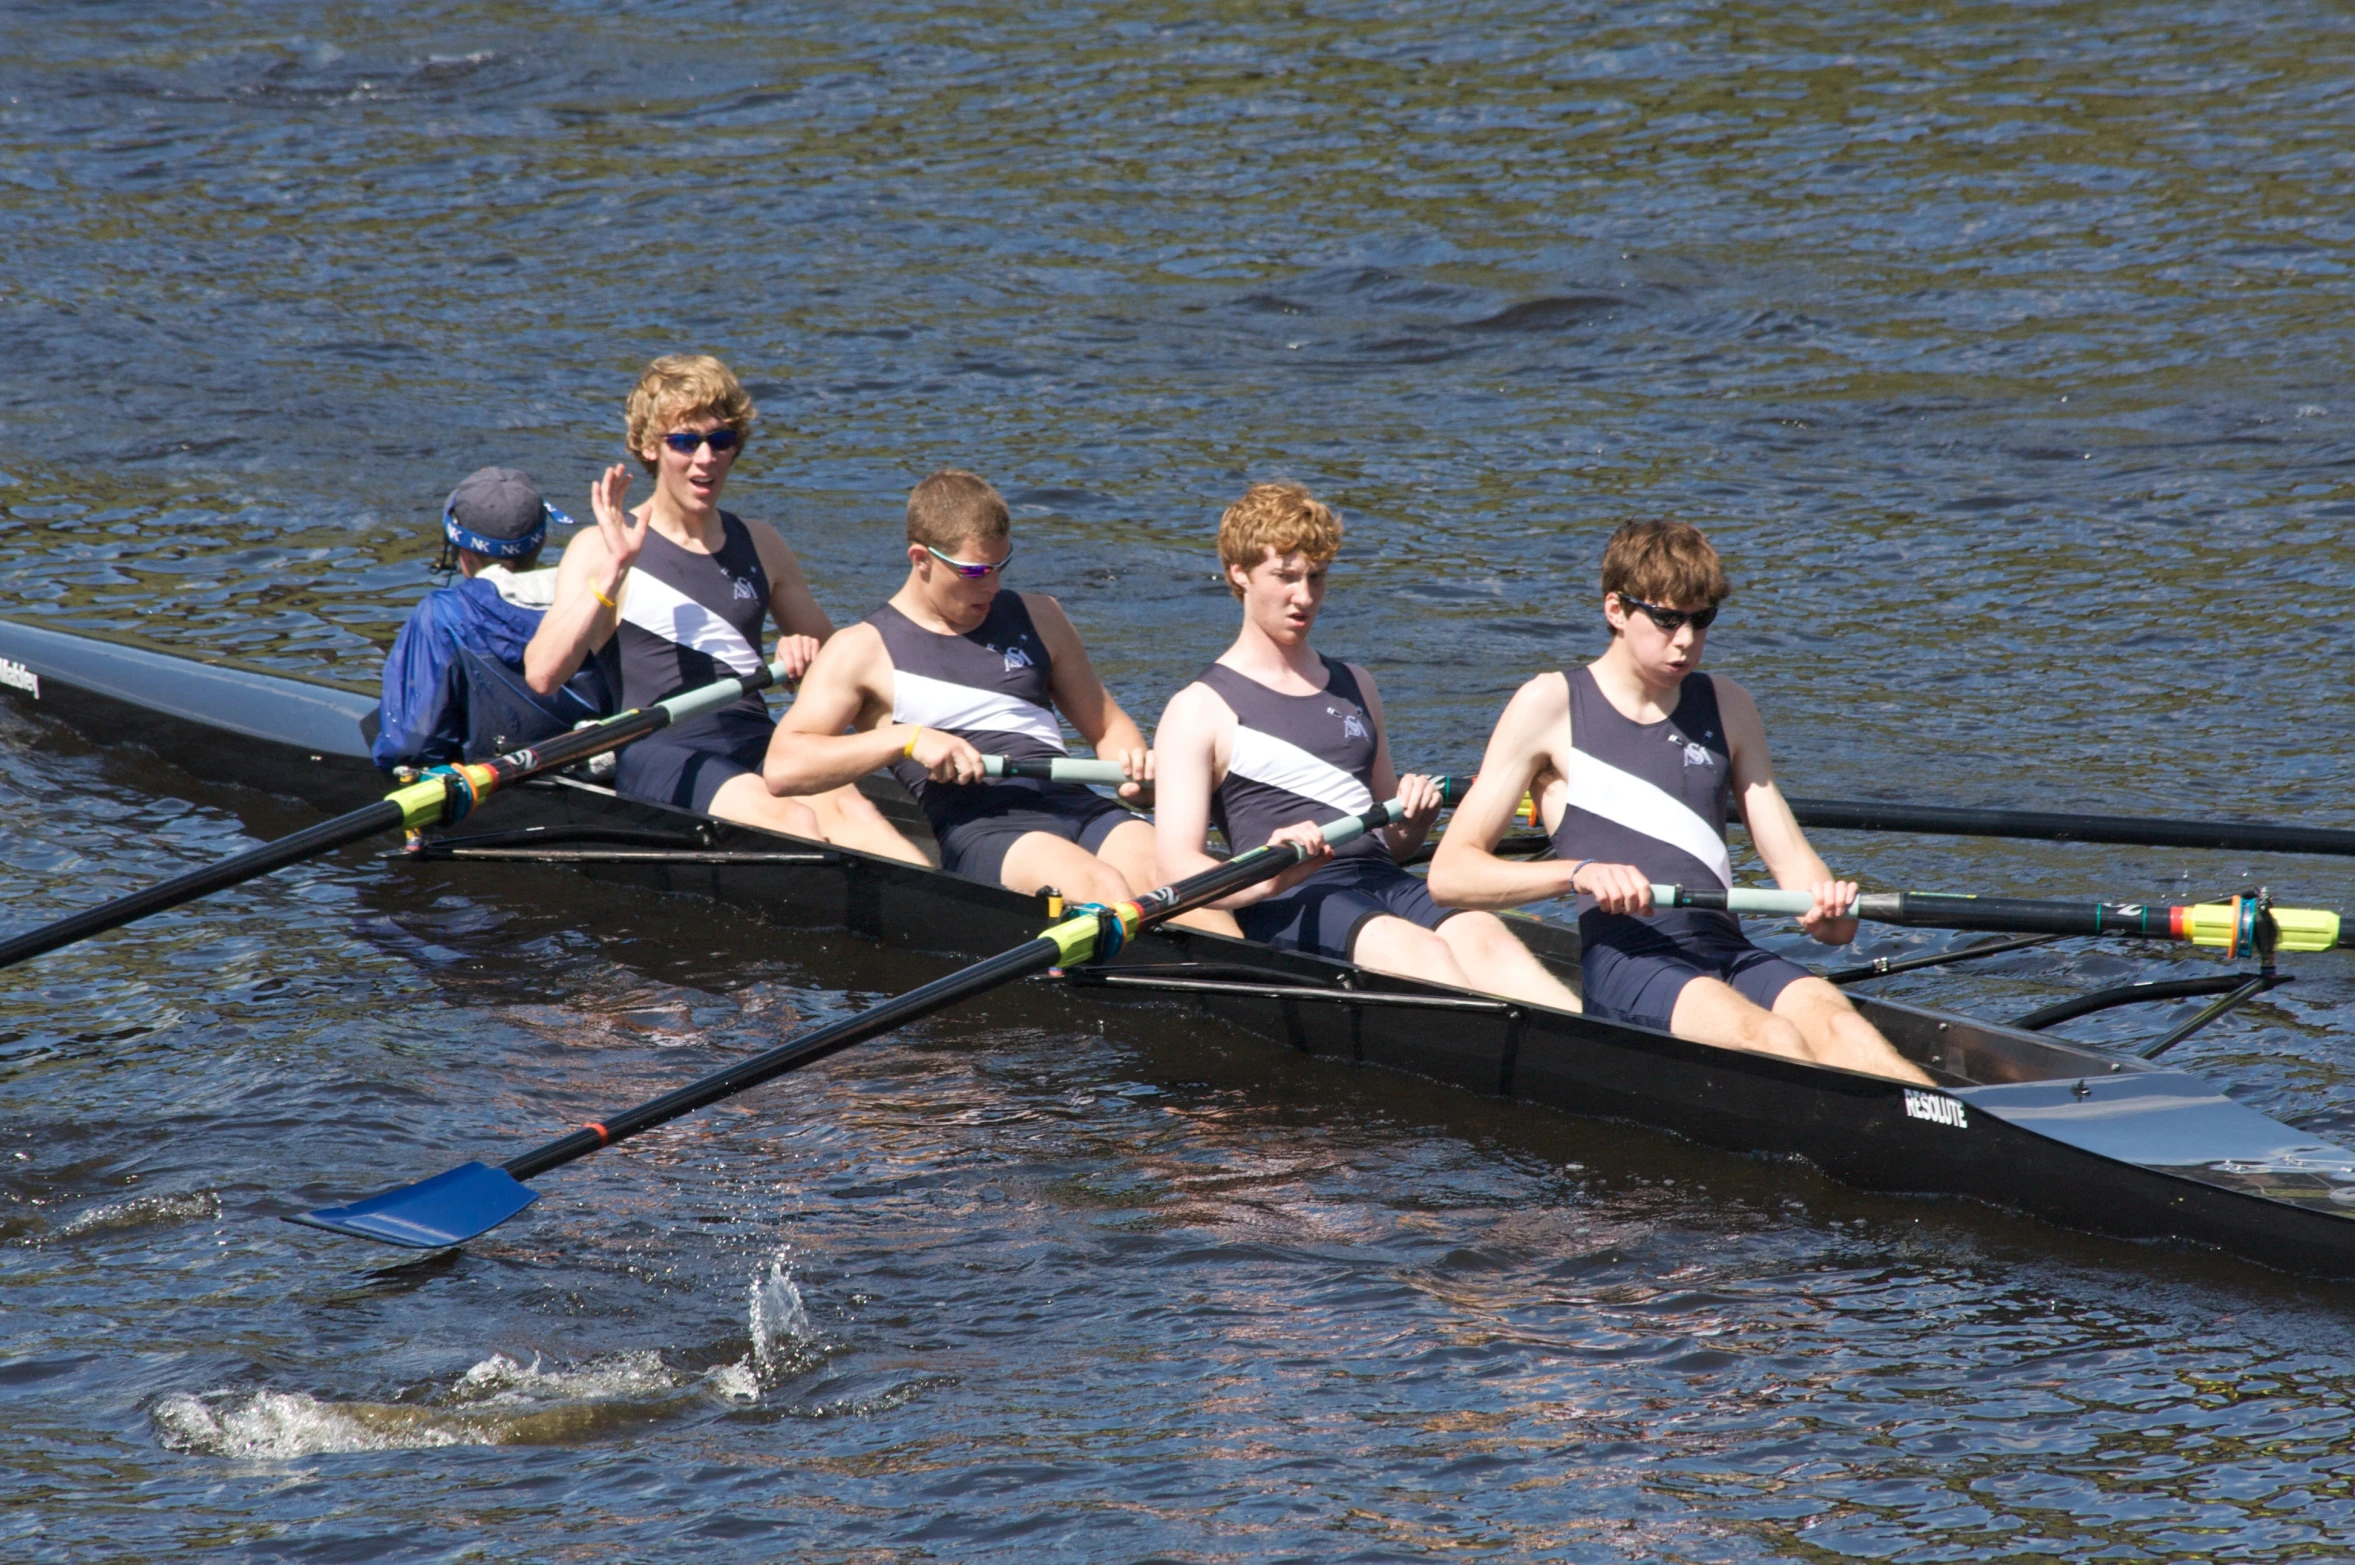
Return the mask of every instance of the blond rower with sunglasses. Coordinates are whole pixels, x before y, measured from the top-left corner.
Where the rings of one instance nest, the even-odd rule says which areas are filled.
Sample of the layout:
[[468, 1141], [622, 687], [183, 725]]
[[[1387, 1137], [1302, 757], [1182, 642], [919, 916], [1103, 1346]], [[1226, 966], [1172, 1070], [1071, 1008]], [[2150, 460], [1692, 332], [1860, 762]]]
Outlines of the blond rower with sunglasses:
[[[1731, 885], [1724, 829], [1736, 810], [1778, 885], [1814, 894], [1800, 927], [1820, 942], [1842, 945], [1854, 937], [1855, 920], [1839, 914], [1857, 893], [1853, 883], [1837, 880], [1807, 840], [1775, 784], [1762, 720], [1743, 687], [1699, 672], [1706, 634], [1730, 589], [1719, 556], [1697, 528], [1658, 519], [1622, 525], [1605, 547], [1601, 607], [1612, 638], [1601, 657], [1575, 672], [1540, 674], [1517, 691], [1495, 726], [1474, 787], [1453, 818], [1429, 871], [1429, 890], [1442, 905], [1495, 909], [1566, 896], [1579, 898], [1584, 1011], [1695, 1040], [1924, 1083], [1928, 1081], [1825, 979], [1748, 942], [1731, 913], [1653, 908], [1651, 884]], [[1524, 792], [1534, 793], [1556, 851], [1551, 861], [1516, 862], [1494, 852]]]
[[[944, 869], [1027, 893], [1051, 886], [1073, 901], [1114, 902], [1153, 887], [1153, 829], [1145, 819], [1082, 786], [1031, 779], [985, 777], [984, 754], [1050, 761], [1065, 754], [1065, 719], [1105, 759], [1119, 762], [1129, 780], [1118, 791], [1133, 798], [1152, 775], [1151, 756], [1140, 729], [1099, 680], [1068, 617], [1052, 596], [1000, 590], [1013, 550], [1008, 507], [993, 486], [970, 472], [944, 469], [917, 485], [906, 506], [907, 578], [884, 607], [824, 645], [769, 750], [763, 775], [780, 794], [827, 790], [886, 765], [915, 794], [940, 844]], [[1232, 930], [1223, 914], [1194, 920]]]
[[[775, 653], [798, 678], [834, 631], [792, 551], [772, 527], [719, 509], [719, 496], [752, 428], [756, 409], [727, 365], [706, 355], [671, 355], [650, 362], [627, 400], [625, 423], [629, 451], [653, 478], [654, 494], [634, 511], [624, 509], [631, 478], [624, 464], [611, 465], [590, 491], [596, 527], [575, 537], [558, 567], [554, 602], [525, 651], [526, 681], [543, 696], [559, 688], [592, 656], [600, 658], [624, 708], [644, 708], [678, 693], [761, 668], [764, 621], [773, 615], [781, 633]], [[726, 707], [670, 727], [619, 751], [614, 785], [623, 795], [912, 860], [920, 857], [856, 789], [811, 790], [808, 798], [779, 797], [758, 775], [774, 727], [760, 695], [748, 693]]]

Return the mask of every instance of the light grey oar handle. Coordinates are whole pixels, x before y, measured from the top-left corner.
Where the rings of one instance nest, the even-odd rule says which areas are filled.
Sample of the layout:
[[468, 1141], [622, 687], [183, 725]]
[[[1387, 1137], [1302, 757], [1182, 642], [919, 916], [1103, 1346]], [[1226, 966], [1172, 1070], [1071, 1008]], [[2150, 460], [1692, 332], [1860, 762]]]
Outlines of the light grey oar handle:
[[761, 674], [734, 679], [723, 679], [682, 693], [655, 704], [658, 708], [669, 713], [672, 724], [728, 704], [747, 692], [785, 684], [790, 677], [786, 663], [781, 660], [767, 665], [764, 678]]
[[1802, 916], [1815, 906], [1813, 895], [1807, 892], [1743, 888], [1725, 889], [1714, 888], [1690, 889], [1679, 886], [1655, 883], [1651, 887], [1655, 908], [1685, 907], [1727, 911], [1737, 914], [1777, 916]]
[[1378, 813], [1385, 815], [1384, 825], [1397, 824], [1403, 817], [1403, 807], [1399, 799], [1394, 798], [1376, 806], [1365, 814], [1348, 816], [1326, 824], [1319, 832], [1329, 846], [1338, 847], [1356, 839], [1373, 829], [1366, 816]]
[[992, 777], [1026, 777], [1073, 783], [1117, 786], [1129, 780], [1119, 763], [1101, 759], [1055, 758], [1051, 760], [1017, 759], [999, 755], [984, 755], [984, 775]]

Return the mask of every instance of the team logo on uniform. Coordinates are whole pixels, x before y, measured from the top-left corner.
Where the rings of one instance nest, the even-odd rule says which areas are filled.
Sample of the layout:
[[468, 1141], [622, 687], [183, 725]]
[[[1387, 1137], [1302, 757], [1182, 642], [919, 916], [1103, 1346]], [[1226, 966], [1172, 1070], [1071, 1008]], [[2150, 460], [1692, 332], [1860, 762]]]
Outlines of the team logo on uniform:
[[736, 599], [757, 599], [757, 593], [752, 582], [746, 578], [735, 578], [732, 597]]
[[1011, 647], [1002, 649], [993, 647], [989, 650], [1000, 652], [1003, 662], [1003, 671], [1008, 672], [1034, 667], [1034, 663], [1025, 648], [1018, 644]]
[[1684, 745], [1683, 759], [1686, 767], [1697, 765], [1706, 767], [1714, 765], [1713, 758], [1701, 744], [1689, 742]]

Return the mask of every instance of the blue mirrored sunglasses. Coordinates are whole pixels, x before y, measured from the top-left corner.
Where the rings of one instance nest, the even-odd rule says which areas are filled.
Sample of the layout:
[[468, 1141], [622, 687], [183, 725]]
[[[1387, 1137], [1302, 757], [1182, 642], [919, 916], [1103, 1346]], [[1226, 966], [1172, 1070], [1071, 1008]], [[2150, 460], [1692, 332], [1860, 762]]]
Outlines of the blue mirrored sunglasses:
[[661, 436], [662, 443], [674, 451], [684, 455], [693, 455], [702, 446], [708, 443], [715, 454], [724, 454], [737, 449], [741, 442], [741, 436], [732, 428], [723, 426], [706, 432], [674, 431]]

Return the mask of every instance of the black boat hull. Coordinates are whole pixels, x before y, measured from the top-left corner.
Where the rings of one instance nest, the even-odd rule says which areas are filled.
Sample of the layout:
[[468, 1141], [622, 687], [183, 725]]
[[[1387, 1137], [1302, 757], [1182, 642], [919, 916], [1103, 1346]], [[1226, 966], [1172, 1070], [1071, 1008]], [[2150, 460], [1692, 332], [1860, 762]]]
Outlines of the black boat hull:
[[[1156, 930], [1133, 942], [1116, 963], [1069, 977], [1092, 1004], [1182, 1006], [1311, 1055], [1396, 1070], [1577, 1115], [1631, 1121], [1741, 1153], [1804, 1158], [1837, 1180], [1876, 1192], [1972, 1197], [2096, 1234], [2207, 1245], [2287, 1273], [2355, 1278], [2355, 1157], [2234, 1104], [2200, 1079], [1966, 1018], [1868, 998], [1859, 1004], [1899, 1048], [1946, 1084], [1937, 1090], [1688, 1042], [1658, 1032], [1385, 977], [1342, 964], [1184, 930]], [[564, 861], [605, 883], [718, 900], [790, 927], [840, 929], [956, 962], [978, 959], [1035, 937], [1047, 914], [1040, 900], [916, 867], [617, 797], [607, 790], [559, 778], [520, 789], [440, 838], [436, 851], [496, 849]], [[363, 694], [0, 621], [0, 658], [42, 682], [35, 706], [101, 738], [134, 740], [214, 780], [243, 783], [339, 810], [381, 795], [387, 784], [366, 761]], [[1539, 956], [1575, 982], [1576, 933], [1524, 920], [1514, 925]]]

